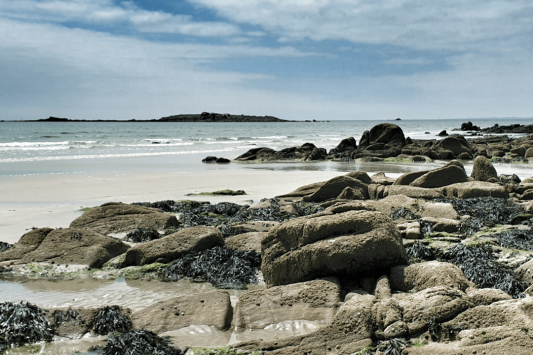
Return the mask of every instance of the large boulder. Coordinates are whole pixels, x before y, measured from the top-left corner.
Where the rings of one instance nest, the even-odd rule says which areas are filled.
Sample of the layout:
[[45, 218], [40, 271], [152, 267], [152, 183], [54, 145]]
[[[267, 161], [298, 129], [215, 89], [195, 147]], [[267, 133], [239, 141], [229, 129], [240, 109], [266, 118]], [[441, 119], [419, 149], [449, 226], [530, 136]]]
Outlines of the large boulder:
[[334, 214], [313, 215], [294, 219], [283, 223], [271, 230], [267, 236], [262, 241], [262, 272], [268, 287], [306, 281], [322, 276], [328, 276], [358, 274], [407, 263], [407, 259], [398, 229], [387, 216], [381, 213], [361, 210]]
[[16, 244], [6, 251], [0, 254], [0, 261], [15, 260], [21, 259], [27, 254], [33, 251], [39, 247], [39, 246], [49, 233], [54, 230], [51, 228], [38, 228], [24, 234]]
[[167, 263], [172, 261], [189, 252], [206, 250], [218, 246], [224, 246], [224, 240], [220, 231], [214, 227], [202, 226], [198, 226], [181, 230], [164, 238], [136, 245], [128, 250], [124, 258], [123, 266], [139, 266], [154, 263], [154, 262]]
[[349, 187], [353, 189], [358, 190], [364, 198], [368, 198], [368, 186], [364, 183], [357, 179], [352, 178], [348, 176], [339, 176], [329, 180], [321, 186], [313, 193], [303, 198], [304, 201], [315, 202], [319, 202], [324, 201], [330, 199], [336, 198], [342, 193], [345, 188]]
[[156, 303], [132, 314], [132, 322], [134, 329], [145, 329], [157, 333], [178, 330], [193, 325], [202, 325], [213, 326], [220, 330], [225, 330], [230, 327], [233, 313], [228, 291], [212, 291], [212, 292], [184, 295], [164, 300]]
[[471, 175], [472, 178], [477, 181], [487, 181], [492, 178], [498, 178], [498, 174], [497, 174], [496, 170], [490, 160], [483, 156], [478, 156], [474, 161], [473, 165], [473, 169]]
[[127, 251], [129, 246], [113, 238], [88, 230], [76, 228], [67, 228], [65, 229], [57, 229], [50, 232], [46, 236], [36, 249], [24, 255], [21, 260], [21, 263], [41, 262], [52, 262], [58, 264], [69, 264], [86, 265], [92, 268], [99, 268], [107, 261]]
[[434, 146], [437, 151], [451, 151], [455, 158], [462, 153], [465, 152], [472, 154], [473, 152], [468, 142], [461, 136], [452, 136], [444, 138], [440, 141]]
[[479, 197], [488, 197], [507, 198], [508, 194], [504, 187], [494, 183], [485, 182], [477, 181], [470, 181], [472, 182], [458, 183], [443, 187], [439, 190], [447, 197], [451, 198], [453, 197], [463, 199]]
[[472, 287], [465, 290], [470, 300], [475, 306], [484, 305], [489, 305], [496, 302], [510, 300], [513, 298], [510, 295], [501, 290], [497, 289], [492, 289], [488, 288], [482, 289], [477, 289]]
[[386, 123], [383, 123], [376, 125], [369, 131], [365, 131], [360, 141], [360, 147], [366, 147], [377, 144], [382, 144], [392, 146], [397, 146], [401, 147], [405, 146], [405, 137], [402, 129], [398, 126], [394, 124]]
[[350, 153], [356, 149], [357, 149], [357, 146], [356, 141], [354, 137], [350, 137], [342, 140], [336, 147], [331, 149], [328, 154], [328, 157], [334, 157], [337, 155], [345, 155], [346, 153]]
[[340, 287], [334, 282], [323, 280], [312, 281], [273, 287], [268, 289], [251, 291], [241, 296], [235, 308], [234, 326], [239, 328], [252, 329], [262, 329], [269, 325], [292, 320], [303, 320], [329, 323], [333, 318], [340, 302]]
[[408, 266], [396, 266], [391, 268], [389, 281], [393, 290], [407, 292], [413, 290], [417, 292], [430, 288], [438, 286], [446, 286], [464, 291], [470, 286], [470, 282], [466, 278], [461, 270], [456, 266], [449, 263], [434, 261], [419, 263]]
[[81, 216], [71, 222], [70, 227], [88, 229], [104, 234], [127, 232], [140, 228], [147, 228], [161, 230], [171, 227], [177, 227], [179, 223], [175, 216], [162, 212], [158, 209], [127, 204], [111, 202], [91, 209], [87, 211]]
[[430, 171], [411, 182], [408, 186], [427, 188], [436, 188], [454, 184], [457, 183], [468, 182], [469, 180], [464, 169], [458, 165], [449, 163], [443, 167]]
[[319, 187], [323, 186], [326, 182], [323, 181], [302, 186], [293, 191], [289, 193], [277, 196], [279, 198], [297, 198], [307, 196], [312, 194], [317, 191]]
[[317, 147], [311, 143], [306, 143], [298, 147], [291, 147], [276, 151], [270, 148], [254, 148], [236, 158], [235, 161], [249, 161], [253, 160], [264, 161], [293, 160], [309, 161], [312, 160], [325, 160], [327, 156], [327, 152], [326, 149]]
[[429, 200], [434, 199], [439, 199], [444, 197], [442, 193], [434, 189], [418, 187], [410, 186], [394, 185], [392, 186], [387, 186], [384, 190], [383, 197], [399, 195], [403, 195], [407, 197], [413, 198], [417, 198]]

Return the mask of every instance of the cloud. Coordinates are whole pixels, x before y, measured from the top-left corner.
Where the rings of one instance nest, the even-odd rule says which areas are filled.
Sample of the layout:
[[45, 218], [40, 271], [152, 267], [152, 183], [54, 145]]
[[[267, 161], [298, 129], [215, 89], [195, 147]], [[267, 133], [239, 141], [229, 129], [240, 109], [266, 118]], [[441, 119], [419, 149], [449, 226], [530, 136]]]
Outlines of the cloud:
[[396, 45], [425, 50], [465, 50], [469, 49], [482, 50], [494, 49], [493, 44], [508, 41], [511, 37], [527, 44], [533, 29], [533, 2], [525, 0], [508, 1], [498, 0], [474, 0], [470, 1], [456, 0], [438, 1], [416, 0], [340, 0], [336, 1], [318, 0], [189, 0], [212, 9], [222, 16], [238, 23], [256, 25], [267, 31], [276, 35], [283, 41], [296, 41], [308, 38], [315, 41], [332, 40], [347, 40], [352, 42], [361, 43]]
[[136, 31], [148, 33], [170, 33], [204, 37], [221, 37], [238, 35], [240, 31], [238, 27], [232, 24], [222, 22], [194, 21], [187, 15], [175, 15], [159, 11], [149, 11], [139, 8], [130, 2], [123, 2], [120, 7], [109, 0], [46, 0], [42, 1], [32, 0], [0, 0], [0, 11], [3, 17], [34, 22], [64, 23], [69, 22], [77, 22], [89, 25], [109, 26], [111, 30], [120, 25], [129, 26]]

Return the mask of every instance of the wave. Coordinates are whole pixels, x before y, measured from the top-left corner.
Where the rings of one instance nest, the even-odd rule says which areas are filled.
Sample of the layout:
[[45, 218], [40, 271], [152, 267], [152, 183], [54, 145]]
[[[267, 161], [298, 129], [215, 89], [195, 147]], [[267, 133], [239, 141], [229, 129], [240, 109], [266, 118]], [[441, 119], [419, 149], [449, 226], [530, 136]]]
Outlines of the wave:
[[23, 147], [40, 146], [44, 146], [63, 145], [67, 145], [71, 142], [67, 141], [61, 141], [59, 142], [18, 142], [0, 143], [0, 147]]

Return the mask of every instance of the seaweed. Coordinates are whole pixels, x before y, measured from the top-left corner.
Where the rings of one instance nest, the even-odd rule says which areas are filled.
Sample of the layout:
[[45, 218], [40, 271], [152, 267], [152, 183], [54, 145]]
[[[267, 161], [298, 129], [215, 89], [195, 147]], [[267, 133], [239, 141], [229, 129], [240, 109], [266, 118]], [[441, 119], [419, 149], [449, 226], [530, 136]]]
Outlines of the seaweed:
[[319, 205], [321, 204], [310, 202], [296, 201], [298, 202], [293, 203], [293, 205], [296, 210], [300, 216], [306, 216], [321, 212], [325, 210], [324, 208]]
[[430, 320], [428, 330], [432, 340], [436, 341], [436, 340], [440, 339], [443, 329], [441, 323], [437, 322], [435, 316], [433, 316]]
[[122, 307], [115, 305], [113, 306], [106, 306], [99, 308], [96, 316], [95, 316], [93, 328], [94, 333], [101, 335], [106, 335], [113, 332], [126, 333], [132, 328], [132, 324], [130, 319], [125, 315], [124, 315]]
[[157, 230], [150, 228], [136, 228], [134, 231], [130, 232], [125, 236], [124, 240], [137, 243], [141, 243], [150, 241], [155, 240], [160, 238], [160, 236]]
[[70, 237], [72, 238], [70, 239], [81, 240], [82, 237], [81, 234], [80, 234], [76, 232]]
[[411, 264], [418, 263], [425, 260], [435, 260], [435, 254], [433, 250], [421, 242], [420, 241], [416, 241], [406, 248], [407, 255], [411, 258]]
[[156, 334], [150, 331], [141, 329], [139, 330], [132, 331], [116, 336], [108, 337], [106, 346], [98, 349], [98, 353], [102, 355], [183, 355], [182, 351], [173, 347], [168, 339], [160, 337]]
[[182, 278], [189, 277], [196, 281], [201, 282], [207, 281], [220, 288], [231, 288], [242, 289], [247, 284], [257, 283], [256, 272], [261, 264], [261, 259], [260, 255], [252, 251], [231, 250], [224, 246], [222, 247], [218, 246], [211, 249], [198, 252], [191, 252], [182, 257], [160, 271], [160, 275], [163, 280], [170, 281], [176, 281]]
[[515, 248], [523, 250], [533, 251], [533, 231], [527, 230], [515, 229], [511, 230], [493, 234], [489, 236], [493, 238], [497, 238], [501, 247], [506, 248]]
[[466, 278], [474, 283], [481, 288], [494, 288], [499, 289], [509, 294], [514, 298], [519, 298], [523, 297], [523, 292], [529, 285], [527, 282], [521, 281], [516, 278], [512, 269], [502, 264], [498, 263], [491, 247], [488, 244], [467, 246], [459, 244], [440, 254], [440, 261], [449, 262], [459, 267], [463, 272]]
[[392, 206], [391, 211], [390, 218], [394, 220], [401, 219], [399, 218], [404, 218], [408, 220], [417, 220], [421, 218], [421, 217], [410, 210], [404, 207], [397, 208], [393, 207]]
[[460, 230], [461, 234], [470, 235], [476, 233], [484, 227], [493, 227], [498, 224], [506, 224], [515, 217], [524, 213], [524, 207], [507, 199], [490, 197], [479, 197], [468, 199], [438, 199], [437, 202], [442, 202], [451, 203], [458, 214], [462, 216], [468, 214], [471, 218], [461, 221]]
[[394, 338], [386, 341], [381, 342], [377, 347], [378, 350], [382, 351], [381, 354], [384, 355], [401, 355], [403, 351], [403, 349], [407, 347], [408, 343], [403, 339], [398, 338]]
[[52, 316], [54, 320], [54, 324], [56, 327], [59, 326], [64, 323], [69, 322], [74, 325], [85, 324], [85, 322], [82, 318], [78, 312], [69, 307], [67, 311], [57, 310], [53, 312]]
[[14, 245], [8, 244], [10, 243], [2, 242], [0, 240], [0, 253], [4, 252], [11, 248]]
[[10, 347], [21, 346], [28, 343], [33, 343], [41, 341], [51, 342], [53, 337], [53, 330], [51, 324], [45, 317], [45, 310], [27, 302], [14, 303], [8, 302], [0, 303], [0, 353]]

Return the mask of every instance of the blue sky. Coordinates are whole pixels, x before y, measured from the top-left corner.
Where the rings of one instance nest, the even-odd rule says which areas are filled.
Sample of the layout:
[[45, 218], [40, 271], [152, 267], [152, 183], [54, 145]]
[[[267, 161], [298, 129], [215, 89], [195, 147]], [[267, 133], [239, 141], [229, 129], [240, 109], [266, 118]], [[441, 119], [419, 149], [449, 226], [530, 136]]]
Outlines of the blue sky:
[[253, 0], [123, 1], [101, 0], [0, 0], [0, 119], [33, 119], [54, 116], [82, 119], [149, 119], [181, 113], [217, 112], [238, 114], [271, 115], [292, 120], [315, 119], [417, 119], [532, 116], [533, 78], [533, 5], [530, 1], [458, 0], [437, 1], [417, 0]]

